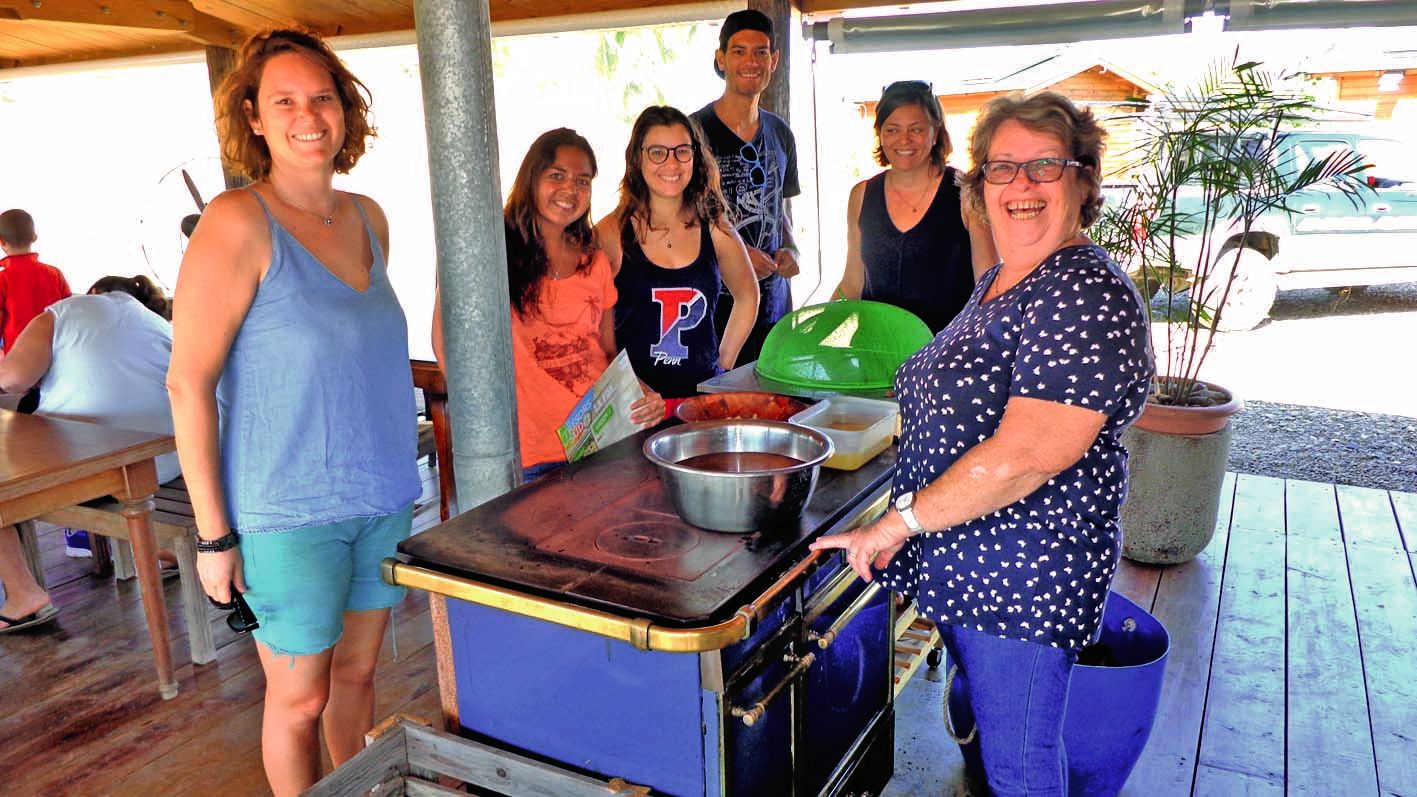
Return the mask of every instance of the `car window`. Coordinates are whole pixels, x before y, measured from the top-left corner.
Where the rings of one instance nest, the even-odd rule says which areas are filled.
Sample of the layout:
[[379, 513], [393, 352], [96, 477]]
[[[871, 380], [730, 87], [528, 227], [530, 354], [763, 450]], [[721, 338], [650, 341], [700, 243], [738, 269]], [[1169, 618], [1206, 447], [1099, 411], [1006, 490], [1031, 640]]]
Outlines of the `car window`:
[[1366, 173], [1385, 182], [1417, 182], [1417, 155], [1410, 146], [1403, 147], [1400, 142], [1388, 139], [1362, 139], [1359, 144], [1360, 150], [1373, 168]]
[[1295, 171], [1304, 169], [1314, 162], [1338, 153], [1343, 153], [1350, 150], [1350, 143], [1341, 140], [1312, 138], [1297, 139], [1293, 151]]

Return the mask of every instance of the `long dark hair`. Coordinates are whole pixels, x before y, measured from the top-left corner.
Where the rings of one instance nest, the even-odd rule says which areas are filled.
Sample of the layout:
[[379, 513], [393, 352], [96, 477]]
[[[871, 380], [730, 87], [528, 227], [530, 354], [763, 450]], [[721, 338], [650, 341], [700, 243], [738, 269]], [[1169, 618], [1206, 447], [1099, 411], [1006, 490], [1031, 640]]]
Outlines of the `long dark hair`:
[[[557, 150], [563, 146], [582, 150], [589, 159], [592, 178], [598, 173], [596, 158], [588, 141], [574, 130], [562, 127], [543, 133], [531, 145], [520, 166], [504, 209], [507, 252], [508, 279], [512, 306], [521, 315], [536, 309], [543, 281], [550, 271], [545, 240], [538, 224], [538, 214], [535, 202], [536, 185], [541, 176], [555, 161]], [[588, 268], [594, 252], [593, 235], [587, 206], [587, 212], [567, 225], [563, 234], [565, 241], [581, 251], [581, 257], [577, 270]]]
[[693, 172], [680, 201], [692, 209], [695, 221], [706, 226], [716, 224], [726, 216], [726, 203], [721, 191], [717, 163], [709, 150], [705, 135], [698, 123], [677, 109], [669, 106], [650, 106], [645, 109], [635, 121], [625, 153], [625, 169], [620, 190], [620, 202], [617, 212], [620, 222], [620, 237], [623, 246], [636, 239], [634, 224], [638, 221], [648, 228], [650, 193], [641, 169], [641, 154], [648, 131], [654, 127], [683, 126], [689, 133], [693, 149]]
[[90, 287], [88, 294], [97, 295], [115, 292], [127, 293], [158, 315], [170, 320], [170, 303], [161, 290], [145, 275], [137, 275], [133, 277], [106, 276], [99, 279]]

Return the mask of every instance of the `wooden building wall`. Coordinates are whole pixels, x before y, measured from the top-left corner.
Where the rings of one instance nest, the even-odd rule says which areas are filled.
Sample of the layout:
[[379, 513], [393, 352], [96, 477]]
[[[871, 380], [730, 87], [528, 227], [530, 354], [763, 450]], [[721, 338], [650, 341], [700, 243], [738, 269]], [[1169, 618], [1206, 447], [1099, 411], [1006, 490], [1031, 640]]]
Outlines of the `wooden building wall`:
[[1417, 69], [1405, 69], [1403, 79], [1396, 91], [1383, 92], [1379, 90], [1379, 80], [1385, 70], [1371, 70], [1355, 72], [1332, 73], [1315, 77], [1327, 77], [1337, 82], [1338, 98], [1341, 102], [1370, 103], [1375, 118], [1379, 120], [1392, 120], [1400, 105], [1406, 107], [1417, 106]]

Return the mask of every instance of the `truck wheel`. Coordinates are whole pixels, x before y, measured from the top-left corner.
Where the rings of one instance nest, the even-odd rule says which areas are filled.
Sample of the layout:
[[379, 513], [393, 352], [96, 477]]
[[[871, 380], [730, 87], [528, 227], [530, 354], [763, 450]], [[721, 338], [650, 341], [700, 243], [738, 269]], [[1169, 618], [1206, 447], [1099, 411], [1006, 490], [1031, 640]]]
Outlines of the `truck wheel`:
[[[1224, 296], [1225, 302], [1216, 328], [1222, 332], [1243, 331], [1256, 327], [1268, 316], [1277, 292], [1277, 282], [1271, 263], [1259, 251], [1243, 250], [1237, 262], [1233, 250], [1221, 254], [1217, 260], [1215, 273], [1208, 283], [1204, 304], [1214, 308]], [[1238, 270], [1227, 297], [1224, 290], [1232, 268]]]

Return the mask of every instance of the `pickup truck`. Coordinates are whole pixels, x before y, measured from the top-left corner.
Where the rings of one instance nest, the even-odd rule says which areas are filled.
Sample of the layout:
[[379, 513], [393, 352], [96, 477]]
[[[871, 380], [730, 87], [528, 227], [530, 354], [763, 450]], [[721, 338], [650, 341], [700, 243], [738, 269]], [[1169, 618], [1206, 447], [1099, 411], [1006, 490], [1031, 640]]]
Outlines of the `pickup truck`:
[[[1281, 168], [1296, 169], [1337, 150], [1354, 150], [1371, 166], [1366, 173], [1367, 188], [1350, 197], [1337, 189], [1309, 189], [1290, 198], [1288, 213], [1278, 209], [1262, 216], [1247, 237], [1222, 225], [1212, 246], [1217, 268], [1228, 269], [1235, 260], [1235, 249], [1241, 249], [1237, 274], [1218, 327], [1226, 331], [1250, 329], [1266, 319], [1278, 290], [1306, 288], [1336, 289], [1417, 280], [1417, 148], [1392, 139], [1362, 133], [1319, 130], [1286, 131], [1274, 151]], [[1184, 212], [1199, 212], [1200, 188], [1181, 187], [1176, 208]], [[1200, 239], [1183, 239], [1178, 248], [1179, 263], [1196, 263]], [[1213, 284], [1224, 284], [1222, 278], [1209, 280]]]

